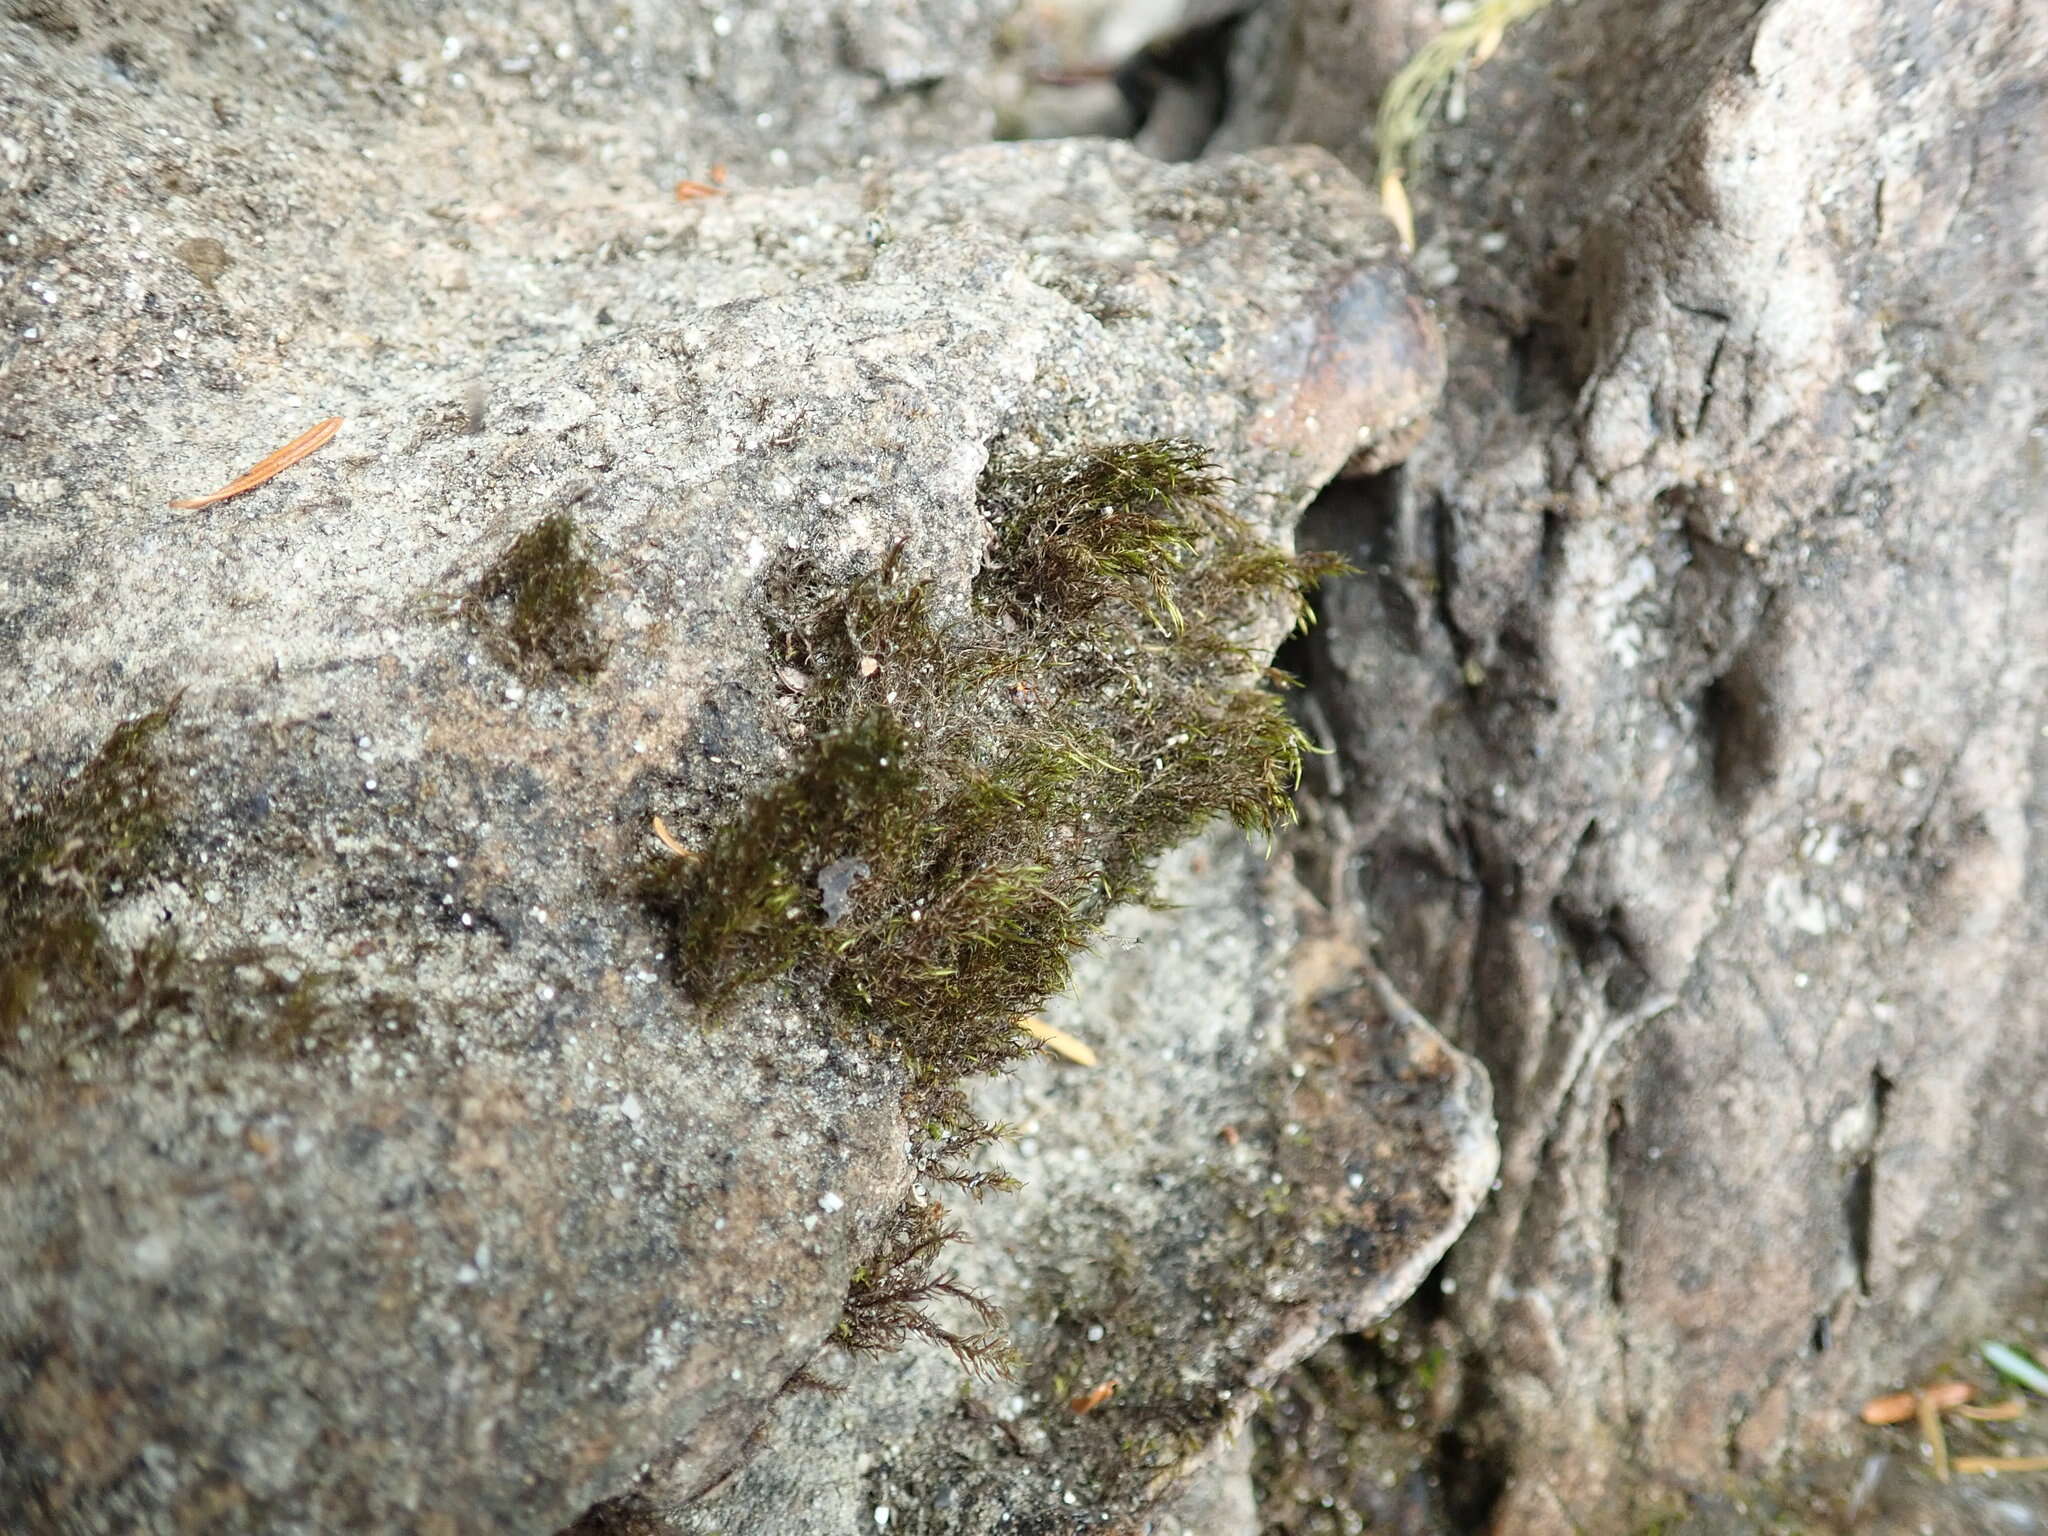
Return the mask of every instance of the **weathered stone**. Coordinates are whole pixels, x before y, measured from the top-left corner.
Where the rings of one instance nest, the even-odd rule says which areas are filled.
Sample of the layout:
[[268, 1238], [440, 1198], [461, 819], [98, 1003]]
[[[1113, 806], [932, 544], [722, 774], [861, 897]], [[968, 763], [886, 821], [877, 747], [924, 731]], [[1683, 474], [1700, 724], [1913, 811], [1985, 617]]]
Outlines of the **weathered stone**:
[[[710, 14], [617, 38], [539, 12], [452, 40], [392, 17], [349, 23], [265, 6], [145, 33], [79, 6], [18, 27], [5, 69], [10, 286], [1, 738], [17, 812], [48, 798], [123, 718], [178, 697], [160, 743], [175, 810], [161, 868], [120, 892], [106, 928], [124, 954], [175, 936], [197, 963], [270, 968], [308, 1033], [253, 1045], [112, 1027], [40, 1057], [34, 1033], [0, 1083], [0, 1501], [63, 1530], [551, 1529], [627, 1490], [682, 1503], [726, 1477], [787, 1381], [833, 1329], [851, 1275], [910, 1183], [899, 1060], [832, 1031], [815, 997], [767, 990], [708, 1030], [671, 982], [665, 934], [630, 893], [655, 810], [686, 833], [723, 817], [791, 757], [759, 595], [789, 561], [842, 581], [900, 557], [958, 607], [987, 540], [975, 488], [987, 458], [1178, 434], [1206, 442], [1231, 476], [1230, 507], [1281, 542], [1314, 489], [1413, 410], [1408, 363], [1432, 343], [1376, 213], [1351, 177], [1314, 150], [1167, 170], [1118, 145], [991, 146], [800, 191], [738, 191], [781, 173], [751, 115], [780, 114], [792, 167], [842, 163], [899, 120], [944, 138], [958, 121], [888, 108], [886, 92], [951, 69], [919, 36], [858, 10], [852, 70], [819, 79], [808, 130], [729, 73]], [[1214, 1101], [1244, 1122], [1246, 1161], [1219, 1166], [1213, 1217], [1268, 1156], [1307, 1224], [1267, 1284], [1233, 1240], [1138, 1202], [1102, 1217], [1161, 1246], [1157, 1262], [1240, 1285], [1230, 1328], [1187, 1334], [1188, 1369], [1253, 1389], [1326, 1332], [1385, 1309], [1469, 1212], [1486, 1173], [1483, 1084], [1419, 1030], [1346, 1003], [1304, 1044], [1312, 1071]], [[603, 585], [589, 616], [605, 665], [588, 683], [510, 667], [464, 594], [525, 530], [571, 512]], [[1253, 934], [1218, 982], [1252, 997], [1205, 1017], [1218, 1061], [1278, 1067], [1277, 940]], [[1026, 1206], [982, 1209], [979, 1282], [1077, 1272], [1053, 1212], [1032, 1216], [1038, 1253], [1011, 1252]], [[335, 440], [264, 488], [198, 511], [175, 511], [327, 414], [347, 418]], [[957, 1390], [939, 1362], [909, 1354], [870, 1369], [919, 1375], [901, 1422], [935, 1446], [930, 1389]], [[1190, 1148], [1119, 1131], [1117, 1183], [1185, 1167]], [[676, 205], [664, 181], [730, 157], [729, 194]], [[1374, 1244], [1320, 1227], [1366, 1199]], [[989, 1491], [1056, 1512], [1058, 1496], [990, 1474]], [[1371, 292], [1388, 328], [1360, 334], [1355, 293]], [[1247, 1399], [1197, 1425], [1207, 1455]], [[1133, 1511], [1165, 1489], [1151, 1478], [1112, 1492]], [[1227, 909], [1289, 922], [1292, 896]], [[745, 10], [748, 37], [805, 11]], [[1321, 1139], [1301, 1148], [1273, 1129], [1291, 1116]], [[1162, 1070], [1152, 1116], [1182, 1102]]]
[[[684, 1531], [856, 1529], [886, 1506], [892, 1530], [964, 1536], [1010, 1529], [1035, 1510], [1051, 1529], [1180, 1531], [1184, 1515], [1150, 1502], [1201, 1470], [1207, 1498], [1228, 1506], [1248, 1441], [1243, 1427], [1279, 1374], [1324, 1338], [1380, 1320], [1423, 1279], [1484, 1196], [1496, 1166], [1487, 1082], [1384, 984], [1292, 878], [1233, 835], [1208, 838], [1169, 860], [1160, 885], [1172, 911], [1121, 913], [1046, 1019], [1096, 1048], [1101, 1067], [1082, 1070], [1046, 1057], [979, 1091], [977, 1109], [1019, 1132], [1006, 1160], [1025, 1187], [960, 1212], [972, 1238], [958, 1258], [963, 1277], [1004, 1302], [1022, 1361], [1016, 1380], [967, 1389], [943, 1357], [910, 1355], [825, 1373], [847, 1382], [845, 1397], [797, 1397], [781, 1408], [760, 1459], [678, 1521]], [[1111, 1380], [1119, 1389], [1084, 1415], [1071, 1404]]]
[[[1859, 1401], [1966, 1353], [1974, 1329], [2041, 1315], [2042, 1202], [2027, 1198], [2048, 1134], [2039, 850], [2047, 562], [2042, 506], [2043, 180], [2044, 20], [2038, 7], [1772, 3], [1738, 7], [1581, 3], [1542, 11], [1469, 76], [1412, 178], [1424, 274], [1445, 301], [1451, 378], [1437, 426], [1398, 477], [1334, 497], [1317, 528], [1373, 575], [1326, 595], [1311, 684], [1338, 738], [1361, 885], [1391, 975], [1493, 1070], [1503, 1119], [1503, 1189], [1447, 1265], [1466, 1386], [1419, 1426], [1431, 1467], [1497, 1472], [1465, 1514], [1501, 1534], [1626, 1532], [1718, 1494], [1765, 1508], [1759, 1485], [1814, 1457], [1834, 1458], [1829, 1500], [1852, 1528]], [[1364, 110], [1419, 39], [1413, 7], [1296, 0], [1262, 18], [1281, 65], [1226, 138], [1325, 141], [1370, 174]]]

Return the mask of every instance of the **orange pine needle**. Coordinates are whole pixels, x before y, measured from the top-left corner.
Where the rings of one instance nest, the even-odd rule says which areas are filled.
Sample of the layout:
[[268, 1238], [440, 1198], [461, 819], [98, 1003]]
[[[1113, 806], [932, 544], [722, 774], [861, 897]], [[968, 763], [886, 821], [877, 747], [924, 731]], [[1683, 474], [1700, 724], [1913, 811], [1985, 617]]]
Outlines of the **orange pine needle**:
[[1951, 1479], [1950, 1455], [1940, 1416], [1940, 1408], [1928, 1393], [1917, 1394], [1916, 1416], [1922, 1437], [1931, 1454], [1932, 1471], [1938, 1483], [1947, 1484]]
[[1908, 1391], [1889, 1394], [1875, 1398], [1864, 1405], [1861, 1414], [1863, 1422], [1874, 1425], [1898, 1424], [1913, 1418], [1917, 1410], [1919, 1398], [1924, 1395], [1939, 1412], [1966, 1404], [1973, 1395], [1973, 1388], [1966, 1382], [1946, 1382], [1934, 1385], [1919, 1393]]
[[681, 202], [724, 195], [721, 187], [707, 183], [690, 180], [677, 181], [674, 191], [675, 199]]
[[1967, 1420], [1982, 1422], [2000, 1422], [2016, 1420], [2024, 1416], [2026, 1404], [2019, 1398], [2013, 1397], [1997, 1403], [1978, 1406], [1965, 1405], [1956, 1409], [1958, 1416]]
[[1086, 1392], [1075, 1396], [1068, 1404], [1070, 1411], [1077, 1415], [1084, 1415], [1099, 1407], [1113, 1396], [1120, 1386], [1120, 1381], [1115, 1378], [1103, 1382]]
[[337, 416], [325, 420], [262, 460], [246, 473], [219, 490], [204, 497], [170, 501], [169, 507], [179, 510], [197, 510], [240, 495], [261, 485], [318, 449], [334, 437], [345, 419]]

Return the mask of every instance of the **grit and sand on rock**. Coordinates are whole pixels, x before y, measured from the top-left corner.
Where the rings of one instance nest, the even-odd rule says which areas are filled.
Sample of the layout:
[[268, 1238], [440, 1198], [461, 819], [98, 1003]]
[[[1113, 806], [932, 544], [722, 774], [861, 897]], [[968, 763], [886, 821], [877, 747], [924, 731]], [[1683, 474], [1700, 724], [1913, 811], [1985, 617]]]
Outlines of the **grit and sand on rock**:
[[[1206, 159], [1170, 167], [1108, 142], [990, 143], [1020, 101], [1131, 124], [1115, 86], [1019, 54], [1008, 3], [522, 4], [475, 16], [35, 0], [0, 22], [0, 740], [9, 802], [0, 901], [98, 984], [175, 943], [226, 1022], [192, 1040], [148, 1028], [0, 1079], [0, 1494], [65, 1529], [552, 1528], [688, 1504], [667, 1529], [1250, 1529], [1243, 1405], [1290, 1357], [1395, 1302], [1492, 1177], [1483, 1063], [1501, 1119], [1499, 1184], [1400, 1333], [1429, 1341], [1431, 1385], [1298, 1442], [1377, 1449], [1283, 1469], [1288, 1499], [1522, 1536], [1743, 1528], [1739, 1509], [1971, 1533], [2030, 1516], [2015, 1483], [1925, 1485], [1852, 1414], [2005, 1319], [2038, 1318], [2048, 1038], [2040, 1028], [2043, 594], [2042, 19], [2028, 3], [1580, 0], [1526, 21], [1462, 78], [1408, 178], [1420, 247], [1404, 265], [1370, 199], [1373, 103], [1445, 15], [1391, 2], [1264, 0], [1204, 60]], [[974, 1091], [1025, 1188], [964, 1209], [948, 1263], [1010, 1313], [1023, 1378], [966, 1387], [941, 1352], [819, 1357], [914, 1180], [901, 1053], [851, 1036], [802, 988], [766, 988], [705, 1030], [631, 871], [737, 809], [802, 755], [762, 602], [788, 564], [852, 583], [889, 560], [962, 613], [989, 545], [988, 465], [1169, 435], [1206, 444], [1247, 529], [1351, 559], [1290, 659], [1317, 739], [1300, 832], [1268, 864], [1227, 836], [1196, 841], [1161, 872], [1177, 913], [1123, 912], [1044, 1021], [1094, 1050], [1096, 1068], [1036, 1059]], [[506, 553], [553, 517], [576, 530], [560, 590], [591, 593], [580, 682], [505, 649]], [[179, 510], [333, 416], [333, 440], [246, 496]], [[1249, 625], [1262, 655], [1288, 626], [1279, 602]], [[1366, 949], [1455, 1049], [1373, 980]], [[804, 1365], [848, 1390], [776, 1395]]]
[[[153, 858], [96, 863], [94, 966], [162, 952], [270, 1021], [236, 1034], [187, 1028], [160, 989], [57, 1052], [18, 1051], [0, 1079], [0, 1499], [51, 1530], [557, 1529], [601, 1501], [766, 1511], [756, 1529], [837, 1531], [888, 1506], [901, 1529], [994, 1530], [1005, 1519], [1137, 1518], [1227, 1449], [1260, 1389], [1316, 1342], [1394, 1306], [1471, 1215], [1493, 1171], [1485, 1079], [1394, 998], [1371, 991], [1355, 934], [1233, 835], [1204, 837], [1163, 876], [1181, 910], [1121, 917], [1057, 1016], [1100, 1054], [1086, 1075], [1039, 1059], [978, 1090], [978, 1111], [1031, 1127], [1008, 1158], [1028, 1188], [974, 1208], [958, 1267], [1007, 1311], [1030, 1377], [968, 1398], [943, 1354], [819, 1360], [852, 1285], [911, 1183], [903, 1059], [834, 1027], [818, 998], [769, 987], [705, 1028], [630, 877], [651, 852], [650, 816], [727, 813], [793, 762], [761, 591], [793, 559], [848, 582], [894, 558], [958, 608], [989, 544], [979, 482], [995, 459], [1178, 436], [1202, 443], [1228, 477], [1227, 510], [1284, 548], [1301, 509], [1344, 464], [1412, 437], [1442, 374], [1436, 332], [1369, 197], [1327, 154], [1289, 149], [1172, 168], [1111, 142], [973, 147], [972, 36], [993, 20], [883, 5], [678, 12], [617, 29], [540, 5], [452, 34], [403, 16], [252, 7], [128, 16], [57, 5], [5, 24], [8, 403], [1, 732], [19, 828], [84, 784], [163, 821]], [[594, 676], [524, 669], [474, 623], [477, 582], [524, 532], [567, 515], [589, 560]], [[122, 723], [170, 703], [144, 784], [86, 764]], [[333, 439], [246, 495], [185, 508], [325, 417]], [[1089, 1415], [1052, 1398], [1114, 1377], [1128, 1386]], [[718, 163], [724, 189], [678, 204], [668, 185]], [[802, 1367], [845, 1383], [843, 1397], [784, 1394]], [[40, 874], [82, 868], [77, 848], [21, 854]], [[1276, 603], [1249, 641], [1268, 653], [1291, 621]]]

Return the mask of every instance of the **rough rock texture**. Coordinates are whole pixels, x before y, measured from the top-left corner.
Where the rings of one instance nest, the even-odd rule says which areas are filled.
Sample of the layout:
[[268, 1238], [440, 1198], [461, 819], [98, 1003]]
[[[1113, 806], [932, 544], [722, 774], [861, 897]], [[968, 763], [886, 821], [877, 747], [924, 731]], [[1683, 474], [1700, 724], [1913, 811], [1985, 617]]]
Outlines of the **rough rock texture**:
[[[1619, 1531], [1765, 1483], [1802, 1458], [1851, 1450], [1854, 1405], [2040, 1309], [2040, 1158], [2048, 1123], [2042, 824], [2048, 537], [2042, 510], [2048, 201], [2036, 144], [2048, 122], [2048, 33], [2040, 7], [1787, 1], [1717, 6], [1581, 0], [1528, 21], [1462, 87], [1463, 121], [1443, 127], [1414, 179], [1423, 272], [1445, 306], [1452, 372], [1440, 422], [1404, 472], [1333, 497], [1315, 528], [1373, 573], [1327, 598], [1311, 685], [1342, 746], [1342, 798], [1381, 960], [1422, 1009], [1492, 1068], [1503, 1126], [1503, 1189], [1448, 1263], [1447, 1320], [1464, 1390], [1431, 1399], [1461, 1508], [1502, 1534]], [[1269, 7], [1259, 39], [1281, 84], [1243, 98], [1223, 142], [1319, 139], [1368, 172], [1371, 90], [1427, 32], [1416, 7], [1301, 0]], [[1982, 1501], [1923, 1504], [1903, 1528], [1993, 1529]], [[1854, 1523], [1845, 1478], [1821, 1504]]]
[[[1014, 1380], [967, 1390], [942, 1356], [903, 1354], [847, 1372], [844, 1397], [797, 1397], [781, 1410], [765, 1451], [731, 1486], [689, 1511], [685, 1531], [856, 1530], [886, 1507], [893, 1530], [963, 1534], [1030, 1528], [1031, 1511], [1067, 1512], [1073, 1529], [1095, 1529], [1214, 1460], [1216, 1475], [1130, 1529], [1223, 1532], [1249, 1499], [1239, 1429], [1281, 1371], [1314, 1340], [1382, 1318], [1428, 1271], [1486, 1189], [1496, 1166], [1485, 1083], [1373, 974], [1286, 870], [1229, 835], [1209, 839], [1170, 859], [1160, 887], [1175, 911], [1121, 913], [1046, 1021], [1100, 1048], [1101, 1067], [1084, 1071], [1047, 1058], [982, 1087], [976, 1107], [1020, 1132], [1006, 1160], [1025, 1188], [962, 1212], [974, 1241], [958, 1256], [964, 1278], [1005, 1302], [1022, 1363]], [[1113, 1398], [1082, 1415], [1068, 1405], [1107, 1380], [1121, 1384]]]
[[[1408, 431], [1441, 362], [1432, 326], [1357, 183], [1315, 150], [1168, 170], [1116, 145], [982, 148], [795, 191], [738, 191], [889, 144], [973, 136], [958, 8], [931, 24], [913, 4], [585, 14], [553, 6], [456, 33], [397, 13], [215, 7], [138, 16], [48, 3], [16, 8], [0, 73], [7, 363], [0, 454], [0, 739], [16, 827], [127, 718], [177, 697], [159, 743], [171, 789], [170, 852], [108, 910], [116, 945], [142, 954], [171, 936], [235, 985], [280, 987], [279, 1030], [238, 1044], [145, 1030], [41, 1055], [33, 1020], [0, 1083], [0, 1507], [29, 1530], [552, 1529], [627, 1490], [679, 1507], [728, 1476], [788, 1382], [835, 1326], [850, 1279], [911, 1182], [898, 1058], [833, 1032], [814, 998], [768, 990], [707, 1031], [672, 984], [662, 932], [628, 889], [654, 812], [691, 836], [790, 760], [759, 593], [792, 560], [839, 581], [901, 559], [958, 606], [987, 540], [975, 490], [987, 458], [1175, 434], [1201, 439], [1231, 475], [1230, 507], [1283, 544], [1302, 505], [1347, 459]], [[856, 1410], [878, 1450], [758, 1463], [947, 1525], [946, 1486], [1045, 1528], [1143, 1509], [1225, 1444], [1257, 1389], [1322, 1337], [1392, 1307], [1469, 1215], [1493, 1168], [1484, 1080], [1392, 999], [1366, 995], [1355, 949], [1307, 983], [1275, 977], [1302, 898], [1224, 840], [1181, 917], [1143, 916], [1083, 989], [1126, 1000], [1141, 1026], [1073, 1004], [1108, 1063], [1086, 1080], [1038, 1068], [989, 1090], [989, 1110], [1039, 1122], [1031, 1194], [976, 1211], [975, 1277], [1017, 1313], [1027, 1395], [973, 1431], [974, 1482], [942, 1473], [960, 1438], [952, 1368], [914, 1352], [863, 1369], [858, 1396], [792, 1405], [768, 1438]], [[578, 520], [603, 585], [591, 619], [607, 664], [588, 684], [513, 669], [464, 616], [462, 594], [528, 527], [562, 511]], [[175, 511], [327, 414], [347, 418], [336, 440], [262, 490], [200, 511]], [[1071, 1372], [1126, 1371], [1131, 1392], [1085, 1420], [1056, 1400]], [[728, 159], [731, 193], [678, 206], [665, 183]], [[1051, 1488], [1031, 1455], [1036, 1433], [1074, 1458]], [[1073, 1336], [1084, 1280], [1112, 1338]], [[884, 1457], [891, 1481], [858, 1484], [852, 1454]]]

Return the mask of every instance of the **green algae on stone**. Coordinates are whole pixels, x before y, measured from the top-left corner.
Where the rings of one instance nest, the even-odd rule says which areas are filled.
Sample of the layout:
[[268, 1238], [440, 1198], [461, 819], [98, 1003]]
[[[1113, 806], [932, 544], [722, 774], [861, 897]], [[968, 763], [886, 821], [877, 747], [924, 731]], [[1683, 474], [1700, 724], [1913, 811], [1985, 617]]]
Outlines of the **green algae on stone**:
[[178, 707], [174, 702], [118, 726], [83, 768], [0, 825], [0, 1064], [17, 1064], [55, 1019], [83, 1012], [116, 1012], [145, 1002], [168, 958], [156, 952], [123, 958], [105, 941], [98, 915], [101, 904], [142, 874], [165, 841], [171, 815], [156, 743]]
[[363, 1017], [409, 1031], [417, 1010], [409, 1001], [379, 993], [342, 1004], [340, 979], [276, 949], [243, 944], [202, 958], [192, 955], [175, 931], [156, 932], [130, 950], [111, 940], [103, 919], [104, 906], [160, 873], [171, 849], [174, 800], [160, 753], [160, 738], [178, 709], [174, 701], [117, 727], [87, 765], [0, 824], [0, 1069], [30, 1076], [111, 1049], [132, 1048], [168, 1030], [229, 1054], [288, 1056], [339, 1047], [353, 1038]]

